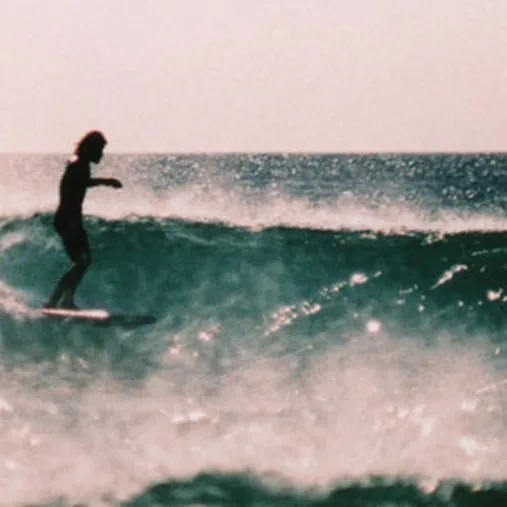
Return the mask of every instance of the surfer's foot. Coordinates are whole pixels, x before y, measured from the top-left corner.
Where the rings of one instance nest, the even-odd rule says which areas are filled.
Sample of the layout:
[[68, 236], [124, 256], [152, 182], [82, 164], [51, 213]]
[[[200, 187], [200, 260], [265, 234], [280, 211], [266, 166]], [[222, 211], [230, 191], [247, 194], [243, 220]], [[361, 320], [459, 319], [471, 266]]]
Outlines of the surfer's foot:
[[69, 292], [66, 292], [62, 295], [60, 307], [66, 309], [78, 309], [77, 305], [74, 302], [74, 295], [71, 291], [67, 291]]
[[57, 307], [57, 305], [58, 301], [53, 299], [49, 299], [43, 306], [43, 308], [48, 309], [58, 308]]

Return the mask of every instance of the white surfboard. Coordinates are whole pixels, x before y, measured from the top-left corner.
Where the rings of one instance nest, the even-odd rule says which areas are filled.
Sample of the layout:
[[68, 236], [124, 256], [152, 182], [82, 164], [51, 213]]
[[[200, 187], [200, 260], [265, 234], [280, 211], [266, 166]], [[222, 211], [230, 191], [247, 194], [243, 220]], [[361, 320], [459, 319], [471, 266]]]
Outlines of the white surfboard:
[[122, 327], [135, 327], [154, 323], [157, 319], [153, 316], [149, 315], [111, 313], [104, 309], [93, 308], [79, 309], [51, 308], [44, 308], [40, 310], [42, 315], [47, 317], [66, 320], [72, 320], [89, 321], [106, 325], [116, 325]]
[[55, 308], [43, 308], [41, 311], [42, 314], [49, 317], [94, 320], [102, 321], [110, 318], [110, 315], [108, 311], [103, 309], [77, 309]]

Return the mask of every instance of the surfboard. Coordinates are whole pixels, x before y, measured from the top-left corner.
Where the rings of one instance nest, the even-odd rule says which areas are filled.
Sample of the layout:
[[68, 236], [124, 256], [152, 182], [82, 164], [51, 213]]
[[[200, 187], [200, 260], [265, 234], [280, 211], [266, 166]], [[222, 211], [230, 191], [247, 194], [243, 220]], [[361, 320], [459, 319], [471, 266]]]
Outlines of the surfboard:
[[42, 314], [49, 317], [62, 318], [82, 319], [89, 320], [107, 320], [110, 316], [109, 311], [102, 309], [76, 309], [54, 308], [43, 308], [41, 311]]
[[90, 321], [99, 324], [114, 324], [124, 326], [136, 326], [150, 324], [155, 322], [155, 317], [148, 315], [111, 313], [104, 309], [94, 308], [76, 309], [54, 308], [44, 308], [40, 310], [42, 315], [51, 318], [69, 320]]

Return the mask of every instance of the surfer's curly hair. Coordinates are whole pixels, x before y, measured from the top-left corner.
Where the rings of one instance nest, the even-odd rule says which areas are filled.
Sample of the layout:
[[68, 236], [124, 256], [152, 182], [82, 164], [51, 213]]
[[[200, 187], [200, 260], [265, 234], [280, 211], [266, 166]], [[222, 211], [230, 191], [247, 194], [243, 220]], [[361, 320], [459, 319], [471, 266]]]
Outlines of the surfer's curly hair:
[[80, 157], [85, 157], [92, 151], [99, 147], [103, 147], [108, 143], [103, 133], [97, 130], [92, 130], [85, 134], [82, 138], [77, 144], [74, 152], [76, 156]]

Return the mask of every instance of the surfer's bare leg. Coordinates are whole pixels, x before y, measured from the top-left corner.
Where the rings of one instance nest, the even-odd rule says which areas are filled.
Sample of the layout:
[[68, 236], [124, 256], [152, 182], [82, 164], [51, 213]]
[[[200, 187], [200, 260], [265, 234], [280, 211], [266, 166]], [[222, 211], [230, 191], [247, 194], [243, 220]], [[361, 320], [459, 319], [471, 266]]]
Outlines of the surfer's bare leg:
[[84, 253], [78, 261], [74, 263], [68, 271], [62, 276], [49, 300], [44, 306], [47, 308], [56, 308], [61, 299], [62, 302], [60, 306], [64, 308], [76, 308], [74, 297], [76, 290], [91, 262], [89, 254]]

